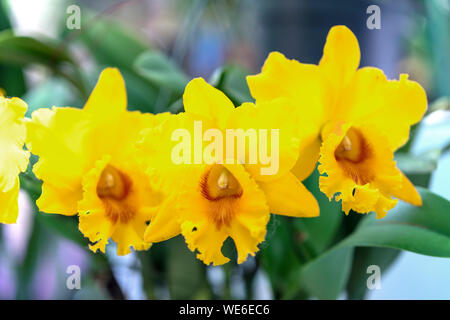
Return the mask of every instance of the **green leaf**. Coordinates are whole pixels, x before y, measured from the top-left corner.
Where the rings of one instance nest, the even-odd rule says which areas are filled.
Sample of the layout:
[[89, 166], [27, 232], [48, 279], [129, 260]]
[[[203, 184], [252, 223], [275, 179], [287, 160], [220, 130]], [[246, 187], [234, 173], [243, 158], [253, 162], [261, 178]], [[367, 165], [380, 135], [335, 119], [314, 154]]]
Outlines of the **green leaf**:
[[405, 153], [399, 153], [395, 155], [395, 159], [400, 170], [405, 173], [410, 180], [416, 185], [424, 187], [428, 187], [432, 174], [437, 167], [437, 166], [441, 153], [441, 149], [433, 149], [419, 155], [413, 155]]
[[4, 64], [0, 64], [0, 86], [5, 92], [6, 96], [12, 96], [21, 97], [26, 91], [25, 79], [23, 73], [22, 68], [15, 66], [11, 66]]
[[[12, 96], [21, 97], [25, 93], [26, 89], [25, 81], [23, 72], [21, 67], [8, 65], [9, 64], [0, 64], [0, 87], [6, 91], [6, 96]], [[7, 10], [5, 10], [5, 2], [0, 2], [0, 31], [11, 29], [11, 25]]]
[[135, 59], [143, 52], [150, 50], [150, 46], [146, 44], [144, 40], [136, 36], [133, 32], [114, 22], [105, 20], [100, 20], [93, 24], [89, 29], [82, 33], [80, 39], [84, 45], [86, 45], [95, 58], [101, 65], [105, 65], [122, 69], [132, 70]]
[[402, 251], [388, 248], [366, 247], [355, 247], [352, 270], [348, 282], [347, 287], [348, 299], [364, 299], [367, 289], [367, 277], [368, 279], [367, 268], [371, 265], [378, 265], [384, 274]]
[[183, 111], [184, 111], [184, 107], [182, 99], [182, 97], [174, 102], [169, 106], [168, 111], [172, 113], [177, 114]]
[[[312, 294], [320, 299], [327, 299], [336, 298], [343, 290], [347, 283], [351, 262], [351, 257], [354, 247], [382, 247], [406, 250], [421, 254], [442, 257], [450, 257], [450, 202], [443, 198], [423, 188], [417, 188], [422, 196], [423, 204], [420, 208], [401, 202], [389, 212], [386, 218], [377, 220], [373, 213], [368, 215], [359, 225], [353, 233], [320, 256], [306, 265], [301, 272], [300, 281], [308, 290]], [[328, 290], [326, 290], [325, 284], [322, 280], [313, 281], [309, 279], [320, 279], [321, 277], [328, 278]], [[333, 278], [326, 275], [335, 273]]]
[[400, 153], [395, 155], [395, 159], [400, 170], [401, 170], [406, 174], [423, 174], [432, 172], [436, 169], [437, 165], [441, 152], [439, 149], [433, 149], [418, 156], [414, 155]]
[[32, 112], [40, 108], [46, 107], [49, 108], [52, 106], [74, 106], [78, 104], [78, 101], [72, 91], [70, 86], [65, 82], [58, 78], [51, 78], [46, 80], [39, 85], [30, 90], [25, 94], [23, 98], [28, 104], [28, 108], [26, 116], [31, 117]]
[[304, 184], [317, 200], [320, 208], [320, 216], [316, 218], [310, 218], [296, 219], [295, 222], [303, 224], [304, 226], [305, 237], [314, 249], [315, 253], [320, 253], [327, 249], [335, 238], [340, 227], [344, 216], [342, 213], [339, 202], [331, 201], [320, 191], [318, 182], [320, 174], [316, 168], [310, 176], [304, 182]]
[[167, 288], [168, 252], [173, 239], [170, 240], [153, 244], [150, 251], [138, 251], [137, 254], [141, 262], [141, 271], [143, 279], [143, 287], [145, 294], [146, 292], [147, 299], [161, 299], [165, 297], [159, 289], [160, 287]]
[[292, 285], [291, 278], [297, 275], [298, 270], [300, 270], [302, 264], [298, 256], [294, 247], [292, 236], [288, 228], [287, 219], [272, 214], [267, 229], [266, 241], [261, 246], [260, 259], [262, 267], [268, 275], [276, 299], [283, 297], [283, 293]]
[[[134, 67], [134, 63], [139, 56], [145, 52], [151, 50], [150, 46], [146, 44], [143, 40], [136, 36], [130, 31], [121, 26], [106, 20], [102, 20], [97, 22], [80, 37], [81, 42], [86, 46], [100, 67], [118, 67], [123, 76], [127, 87], [129, 110], [139, 110], [145, 112], [156, 112], [155, 106], [159, 99], [159, 88], [153, 83], [136, 72]], [[171, 102], [177, 99], [170, 96], [167, 100], [162, 102], [163, 106], [157, 111], [164, 111], [163, 107], [168, 108]]]
[[126, 85], [127, 89], [128, 105], [128, 110], [138, 110], [144, 112], [155, 112], [155, 106], [158, 96], [158, 89], [153, 86], [146, 81], [139, 75], [132, 71], [125, 69], [121, 70], [121, 72], [124, 78]]
[[24, 65], [34, 63], [42, 64], [48, 66], [55, 66], [60, 63], [66, 62], [69, 63], [73, 63], [73, 61], [69, 55], [62, 47], [58, 47], [56, 44], [46, 43], [33, 38], [22, 36], [15, 36], [11, 31], [7, 30], [0, 33], [0, 61], [18, 65]]
[[402, 202], [389, 212], [385, 218], [377, 220], [374, 214], [369, 215], [361, 224], [353, 234], [342, 242], [340, 246], [367, 246], [386, 247], [406, 250], [421, 254], [442, 257], [450, 257], [450, 202], [447, 200], [423, 188], [418, 188], [423, 200], [423, 205], [418, 207]]
[[326, 254], [320, 256], [315, 260], [304, 267], [301, 272], [300, 284], [312, 295], [320, 299], [334, 299], [338, 298], [346, 284], [350, 273], [353, 253], [353, 248], [343, 247], [339, 247]]
[[141, 75], [157, 86], [173, 90], [181, 95], [184, 91], [185, 86], [188, 82], [188, 78], [168, 57], [161, 53], [156, 51], [147, 51], [138, 56], [135, 62], [134, 67], [137, 73]]
[[48, 236], [43, 232], [42, 227], [40, 223], [34, 219], [31, 231], [30, 237], [28, 241], [26, 254], [23, 261], [17, 268], [17, 281], [18, 286], [16, 294], [16, 299], [29, 299], [32, 280], [35, 273], [44, 244], [48, 241]]
[[68, 52], [64, 47], [49, 40], [43, 41], [34, 38], [22, 36], [16, 36], [9, 30], [0, 32], [0, 63], [19, 66], [25, 66], [31, 64], [40, 64], [49, 68], [54, 72], [63, 77], [70, 82], [80, 91], [81, 95], [85, 95], [85, 90], [83, 80], [75, 63]]
[[444, 96], [437, 99], [429, 106], [428, 111], [427, 113], [430, 114], [432, 113], [440, 110], [445, 111], [449, 111], [450, 109], [450, 97], [449, 97]]
[[8, 15], [8, 11], [6, 10], [5, 3], [6, 2], [2, 1], [0, 3], [0, 30], [10, 29], [11, 27], [11, 23]]
[[217, 69], [212, 76], [209, 82], [214, 86], [222, 91], [231, 99], [235, 106], [239, 106], [244, 102], [255, 102], [251, 95], [247, 84], [246, 77], [249, 73], [245, 70], [237, 66], [230, 65]]
[[89, 243], [88, 241], [78, 229], [78, 217], [70, 217], [59, 215], [54, 214], [38, 213], [37, 216], [38, 221], [44, 226], [48, 228], [52, 231], [77, 244], [84, 248], [87, 248]]
[[[262, 260], [264, 268], [269, 275], [275, 294], [284, 299], [290, 299], [307, 298], [307, 295], [303, 291], [309, 282], [300, 279], [300, 271], [303, 265], [327, 249], [335, 240], [341, 224], [343, 215], [340, 208], [340, 204], [335, 202], [330, 202], [326, 196], [320, 191], [318, 185], [319, 174], [317, 168], [304, 183], [307, 188], [313, 193], [319, 204], [321, 212], [320, 217], [314, 218], [289, 219], [282, 217], [273, 216], [272, 220], [277, 222], [276, 234], [268, 239], [268, 248], [263, 249]], [[347, 267], [351, 262], [351, 258], [348, 258]]]
[[205, 298], [205, 293], [207, 296], [206, 277], [206, 269], [200, 260], [196, 259], [195, 254], [188, 249], [182, 237], [178, 236], [170, 241], [168, 257], [167, 273], [169, 290], [171, 299], [182, 299]]

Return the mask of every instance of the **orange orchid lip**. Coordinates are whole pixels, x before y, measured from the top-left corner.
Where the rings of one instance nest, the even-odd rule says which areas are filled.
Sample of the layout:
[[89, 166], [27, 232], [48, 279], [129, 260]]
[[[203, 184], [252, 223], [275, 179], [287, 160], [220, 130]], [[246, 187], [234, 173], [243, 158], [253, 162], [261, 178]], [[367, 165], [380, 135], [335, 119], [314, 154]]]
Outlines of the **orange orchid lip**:
[[242, 196], [243, 191], [241, 186], [238, 181], [229, 170], [222, 165], [215, 164], [208, 169], [203, 176], [200, 184], [201, 188], [202, 194], [207, 200], [213, 201], [217, 201], [226, 198], [238, 198]]
[[132, 184], [131, 179], [124, 173], [110, 164], [109, 164], [103, 169], [96, 187], [98, 197], [103, 201], [106, 215], [111, 221], [115, 223], [118, 221], [125, 223], [131, 220], [135, 214], [135, 210], [132, 204], [131, 205], [127, 199], [131, 192]]
[[334, 153], [335, 158], [345, 172], [355, 183], [363, 185], [371, 181], [374, 175], [363, 163], [370, 158], [372, 153], [370, 146], [364, 136], [359, 129], [351, 127], [347, 132], [340, 143], [337, 147]]
[[125, 199], [128, 195], [130, 191], [131, 187], [131, 180], [122, 172], [111, 165], [108, 164], [103, 170], [99, 179], [97, 186], [97, 195], [101, 198], [112, 198], [117, 200], [121, 200]]
[[208, 169], [203, 176], [200, 182], [200, 187], [202, 195], [209, 202], [211, 218], [219, 230], [224, 225], [229, 226], [236, 211], [236, 201], [243, 195], [243, 190], [240, 184], [230, 171], [222, 165], [216, 164], [208, 168]]

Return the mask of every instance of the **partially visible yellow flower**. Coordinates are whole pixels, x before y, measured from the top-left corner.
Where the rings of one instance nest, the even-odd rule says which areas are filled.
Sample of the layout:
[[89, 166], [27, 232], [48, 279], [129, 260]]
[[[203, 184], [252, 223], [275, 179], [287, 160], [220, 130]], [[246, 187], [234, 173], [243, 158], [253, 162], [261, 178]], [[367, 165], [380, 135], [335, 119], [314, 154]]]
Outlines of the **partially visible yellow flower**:
[[250, 90], [257, 102], [267, 101], [282, 97], [289, 99], [308, 126], [303, 126], [299, 135], [303, 141], [298, 162], [293, 171], [301, 180], [310, 174], [320, 156], [319, 170], [323, 175], [320, 179], [320, 188], [330, 199], [335, 195], [342, 200], [343, 210], [347, 213], [352, 209], [361, 213], [375, 211], [378, 218], [383, 217], [397, 202], [393, 196], [416, 205], [421, 205], [421, 198], [411, 183], [396, 166], [393, 160], [393, 153], [408, 141], [410, 127], [421, 119], [427, 107], [426, 93], [418, 83], [408, 80], [408, 75], [402, 74], [399, 80], [388, 80], [380, 69], [369, 67], [359, 69], [360, 53], [358, 42], [353, 33], [345, 26], [335, 26], [330, 30], [324, 49], [324, 53], [319, 65], [302, 64], [294, 60], [289, 60], [277, 52], [272, 52], [267, 59], [260, 74], [247, 77]]
[[[236, 109], [230, 100], [220, 91], [209, 85], [201, 77], [191, 81], [186, 87], [183, 99], [186, 112], [173, 117], [155, 129], [148, 130], [141, 146], [141, 150], [150, 170], [157, 172], [162, 189], [172, 200], [165, 203], [155, 219], [150, 223], [145, 236], [146, 240], [152, 242], [163, 241], [182, 232], [191, 251], [198, 251], [197, 257], [207, 264], [220, 265], [230, 260], [221, 253], [222, 243], [229, 237], [233, 239], [237, 249], [239, 263], [245, 261], [248, 255], [254, 255], [266, 235], [266, 226], [272, 213], [298, 217], [313, 217], [319, 214], [318, 204], [312, 195], [290, 171], [296, 162], [298, 155], [298, 142], [295, 136], [295, 119], [292, 114], [279, 112], [284, 104], [283, 100], [260, 104], [257, 108], [254, 104], [246, 103]], [[193, 141], [186, 150], [190, 159], [207, 154], [211, 151], [208, 146], [218, 137], [208, 137], [199, 148], [195, 141], [195, 124], [201, 121], [203, 131], [212, 130], [226, 139], [226, 129], [267, 129], [279, 129], [279, 168], [275, 174], [267, 175], [261, 174], [265, 164], [260, 161], [250, 162], [248, 157], [256, 155], [246, 148], [245, 157], [237, 159], [237, 152], [231, 157], [226, 152], [224, 143], [223, 161], [175, 164], [172, 155], [179, 140], [173, 138], [173, 132], [184, 128]], [[269, 154], [271, 146], [270, 132], [269, 137]], [[258, 140], [263, 134], [258, 130]]]
[[151, 127], [162, 121], [167, 115], [154, 115], [127, 111], [127, 101], [125, 85], [120, 72], [116, 69], [108, 68], [102, 72], [95, 88], [83, 109], [67, 107], [54, 107], [50, 109], [40, 109], [34, 112], [28, 126], [27, 147], [40, 158], [33, 169], [36, 176], [43, 181], [42, 194], [36, 203], [42, 212], [69, 215], [79, 214], [79, 229], [94, 244], [90, 247], [94, 252], [98, 249], [103, 252], [110, 237], [117, 243], [117, 251], [120, 256], [130, 253], [130, 246], [137, 250], [144, 250], [150, 248], [150, 243], [145, 243], [143, 239], [146, 224], [151, 220], [158, 205], [161, 201], [161, 195], [152, 188], [152, 179], [144, 171], [135, 155], [135, 144], [138, 140], [142, 129]]
[[19, 180], [18, 174], [26, 170], [28, 164], [29, 152], [23, 149], [26, 133], [26, 129], [23, 121], [27, 106], [25, 102], [18, 98], [8, 98], [0, 97], [0, 223], [15, 223], [18, 215], [18, 206]]

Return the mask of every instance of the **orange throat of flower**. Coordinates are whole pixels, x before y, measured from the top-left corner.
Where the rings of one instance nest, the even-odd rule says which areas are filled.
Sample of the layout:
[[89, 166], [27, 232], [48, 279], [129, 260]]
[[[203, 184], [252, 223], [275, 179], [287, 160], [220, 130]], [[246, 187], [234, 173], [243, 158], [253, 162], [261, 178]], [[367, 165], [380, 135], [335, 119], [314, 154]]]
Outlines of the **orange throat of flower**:
[[132, 189], [132, 181], [128, 176], [113, 166], [108, 164], [103, 170], [98, 181], [96, 190], [98, 196], [102, 201], [104, 205], [107, 217], [114, 223], [118, 221], [125, 223], [132, 219], [135, 214], [135, 211], [128, 200]]
[[361, 131], [355, 128], [350, 128], [336, 149], [334, 155], [336, 160], [347, 176], [351, 178], [356, 184], [363, 185], [373, 180], [373, 174], [368, 165], [368, 162], [372, 156], [372, 150]]
[[200, 182], [200, 188], [202, 195], [208, 202], [210, 217], [219, 230], [223, 225], [230, 226], [231, 221], [235, 214], [240, 199], [243, 193], [243, 190], [239, 182], [229, 170], [222, 165], [215, 164], [208, 169], [203, 176]]

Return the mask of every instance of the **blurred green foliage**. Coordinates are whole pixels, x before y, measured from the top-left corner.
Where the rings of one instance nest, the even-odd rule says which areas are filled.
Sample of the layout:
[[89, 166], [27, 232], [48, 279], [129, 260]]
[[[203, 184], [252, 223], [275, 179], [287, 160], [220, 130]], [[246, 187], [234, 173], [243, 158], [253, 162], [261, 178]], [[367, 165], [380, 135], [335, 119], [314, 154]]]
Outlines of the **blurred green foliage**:
[[[321, 217], [301, 220], [273, 215], [269, 223], [266, 239], [255, 258], [243, 265], [237, 265], [234, 244], [229, 238], [222, 251], [233, 260], [226, 265], [216, 269], [224, 274], [222, 289], [207, 276], [211, 269], [195, 258], [195, 254], [187, 249], [181, 236], [162, 243], [154, 244], [148, 252], [137, 252], [143, 281], [143, 290], [148, 299], [165, 298], [161, 292], [167, 291], [171, 299], [233, 298], [231, 283], [236, 278], [245, 283], [244, 298], [253, 298], [253, 289], [256, 275], [260, 270], [268, 277], [275, 299], [303, 299], [313, 297], [321, 299], [336, 299], [346, 291], [349, 298], [362, 299], [366, 294], [367, 265], [377, 264], [384, 270], [390, 266], [402, 249], [433, 256], [450, 257], [450, 205], [448, 201], [424, 189], [420, 189], [424, 202], [423, 207], [414, 207], [401, 203], [383, 220], [377, 221], [373, 214], [363, 216], [352, 213], [347, 217], [341, 212], [340, 203], [331, 202], [318, 189], [319, 174], [317, 168], [305, 182], [306, 187], [314, 194], [321, 208]], [[18, 36], [13, 35], [6, 10], [0, 6], [0, 75], [0, 86], [11, 96], [22, 96], [29, 104], [28, 117], [36, 108], [63, 105], [82, 106], [100, 69], [109, 66], [118, 67], [125, 78], [130, 109], [145, 112], [183, 111], [182, 100], [183, 90], [190, 78], [172, 58], [152, 47], [129, 30], [107, 19], [92, 16], [90, 27], [77, 33], [66, 33], [61, 41]], [[115, 279], [109, 259], [104, 254], [93, 254], [88, 250], [87, 241], [78, 230], [76, 218], [42, 214], [34, 207], [34, 221], [25, 258], [17, 267], [18, 292], [17, 298], [30, 298], [30, 283], [41, 255], [53, 238], [63, 237], [83, 248], [89, 258], [89, 271], [82, 284], [86, 289], [78, 298], [124, 298], [123, 294]], [[253, 101], [244, 78], [249, 72], [237, 65], [227, 65], [217, 70], [208, 82], [223, 91], [237, 106], [246, 101]], [[416, 185], [427, 187], [441, 151], [433, 150], [420, 156], [412, 156], [406, 147], [396, 158], [399, 166]], [[24, 81], [23, 69], [36, 65], [43, 66], [50, 72], [49, 77], [29, 90]], [[21, 184], [34, 202], [40, 195], [40, 183], [28, 169], [21, 177]], [[87, 51], [95, 67], [88, 72], [80, 67], [80, 62], [74, 56], [72, 46], [81, 46]], [[428, 8], [433, 16], [438, 14], [432, 5]]]

